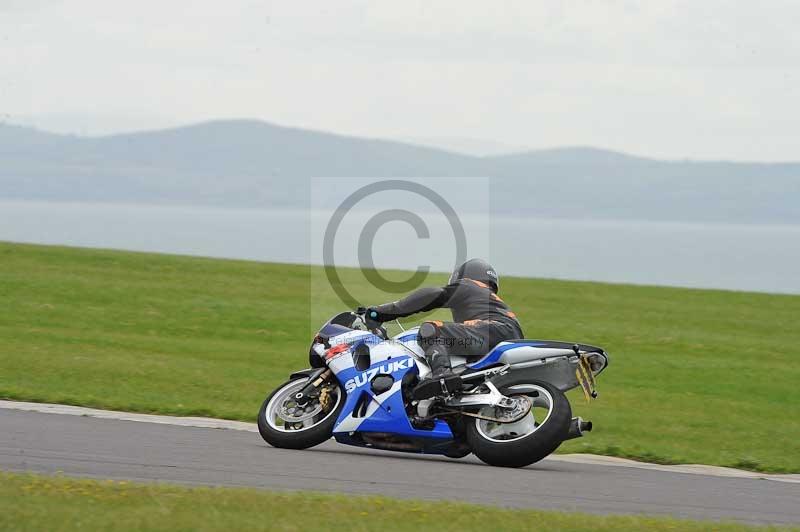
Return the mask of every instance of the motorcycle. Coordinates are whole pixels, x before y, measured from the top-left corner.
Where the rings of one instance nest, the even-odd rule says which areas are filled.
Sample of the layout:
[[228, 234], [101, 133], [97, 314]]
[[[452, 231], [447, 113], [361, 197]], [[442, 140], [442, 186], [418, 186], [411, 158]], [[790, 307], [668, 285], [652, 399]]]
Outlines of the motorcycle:
[[563, 441], [581, 436], [592, 430], [592, 423], [572, 415], [566, 391], [580, 386], [587, 400], [597, 397], [595, 378], [608, 366], [608, 355], [602, 348], [580, 343], [521, 339], [501, 342], [478, 360], [468, 361], [465, 357], [451, 356], [453, 370], [462, 380], [462, 390], [455, 394], [415, 401], [411, 393], [415, 385], [431, 371], [417, 340], [417, 327], [390, 337], [383, 326], [369, 330], [362, 308], [355, 312], [343, 312], [328, 320], [313, 339], [309, 352], [310, 368], [296, 372], [265, 399], [258, 414], [258, 430], [266, 442], [277, 448], [304, 449], [318, 445], [333, 436], [338, 443], [377, 449], [442, 455], [457, 459], [473, 453], [482, 461], [493, 466], [521, 467], [537, 462], [555, 451]]

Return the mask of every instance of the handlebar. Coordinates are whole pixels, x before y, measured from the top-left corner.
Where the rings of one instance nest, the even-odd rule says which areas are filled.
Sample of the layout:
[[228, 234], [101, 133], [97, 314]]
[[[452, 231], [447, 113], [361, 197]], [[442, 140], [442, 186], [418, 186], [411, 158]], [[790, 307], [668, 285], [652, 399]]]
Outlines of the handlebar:
[[361, 321], [367, 329], [384, 339], [388, 339], [388, 331], [382, 326], [382, 322], [376, 320], [378, 314], [374, 310], [370, 312], [368, 308], [364, 307], [358, 307], [354, 312], [355, 315], [360, 318]]

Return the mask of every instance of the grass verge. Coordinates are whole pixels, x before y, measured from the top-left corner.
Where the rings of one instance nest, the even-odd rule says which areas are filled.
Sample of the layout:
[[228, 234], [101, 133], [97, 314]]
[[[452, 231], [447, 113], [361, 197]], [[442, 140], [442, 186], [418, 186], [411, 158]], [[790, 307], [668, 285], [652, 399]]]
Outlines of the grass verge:
[[[0, 243], [0, 397], [153, 413], [208, 416], [253, 421], [262, 399], [294, 369], [306, 367], [308, 342], [322, 319], [344, 309], [334, 295], [319, 289], [320, 268], [151, 254]], [[793, 296], [513, 278], [505, 278], [502, 295], [520, 317], [528, 337], [587, 342], [603, 346], [611, 353], [611, 366], [599, 379], [600, 399], [587, 407], [578, 393], [571, 396], [576, 414], [594, 420], [596, 429], [588, 437], [566, 443], [560, 451], [599, 453], [663, 463], [702, 463], [773, 472], [800, 472], [800, 417], [791, 414], [800, 402], [800, 297]], [[382, 302], [387, 296], [369, 287], [357, 270], [340, 271], [344, 283], [366, 304]], [[432, 283], [445, 281], [445, 276], [433, 276]]]
[[142, 484], [123, 481], [103, 481], [0, 472], [0, 529], [8, 532], [50, 530], [65, 532], [81, 530], [194, 531], [221, 530], [340, 530], [345, 531], [390, 530], [404, 531], [435, 530], [532, 530], [614, 531], [627, 530], [713, 530], [724, 532], [768, 529], [737, 524], [704, 522], [640, 516], [595, 516], [583, 514], [505, 509], [447, 502], [427, 502], [376, 497], [362, 497], [309, 493], [279, 493], [248, 489], [216, 488], [192, 488], [159, 484]]

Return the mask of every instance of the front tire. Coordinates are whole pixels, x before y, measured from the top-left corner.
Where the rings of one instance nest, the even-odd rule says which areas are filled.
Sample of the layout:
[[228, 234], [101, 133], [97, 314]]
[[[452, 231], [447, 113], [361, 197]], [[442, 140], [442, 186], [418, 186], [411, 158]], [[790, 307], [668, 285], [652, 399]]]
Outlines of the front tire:
[[273, 447], [293, 449], [306, 449], [317, 445], [329, 439], [332, 435], [333, 428], [344, 406], [344, 392], [336, 382], [322, 384], [328, 387], [328, 393], [332, 396], [333, 404], [327, 408], [317, 399], [307, 404], [305, 408], [293, 403], [294, 394], [302, 389], [308, 382], [308, 377], [302, 377], [285, 382], [267, 397], [260, 408], [258, 416], [258, 429], [263, 439]]
[[[534, 403], [526, 418], [513, 423], [498, 423], [477, 419], [467, 424], [466, 431], [467, 440], [474, 454], [487, 464], [504, 467], [523, 467], [539, 461], [555, 451], [567, 436], [572, 415], [570, 405], [564, 393], [551, 384], [522, 377], [509, 376], [497, 389], [506, 396], [525, 395]], [[494, 407], [483, 408], [481, 414], [494, 417]]]

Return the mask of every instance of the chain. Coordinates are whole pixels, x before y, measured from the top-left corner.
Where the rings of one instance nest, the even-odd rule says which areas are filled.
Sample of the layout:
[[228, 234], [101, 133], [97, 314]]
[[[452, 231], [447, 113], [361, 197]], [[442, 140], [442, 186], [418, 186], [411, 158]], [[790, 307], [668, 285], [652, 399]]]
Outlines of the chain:
[[459, 410], [454, 410], [446, 409], [442, 410], [443, 413], [450, 414], [457, 414], [475, 418], [483, 420], [495, 422], [500, 423], [510, 423], [518, 421], [527, 415], [531, 410], [532, 404], [525, 411], [514, 418], [508, 419], [504, 419], [496, 418], [475, 413], [468, 412]]

